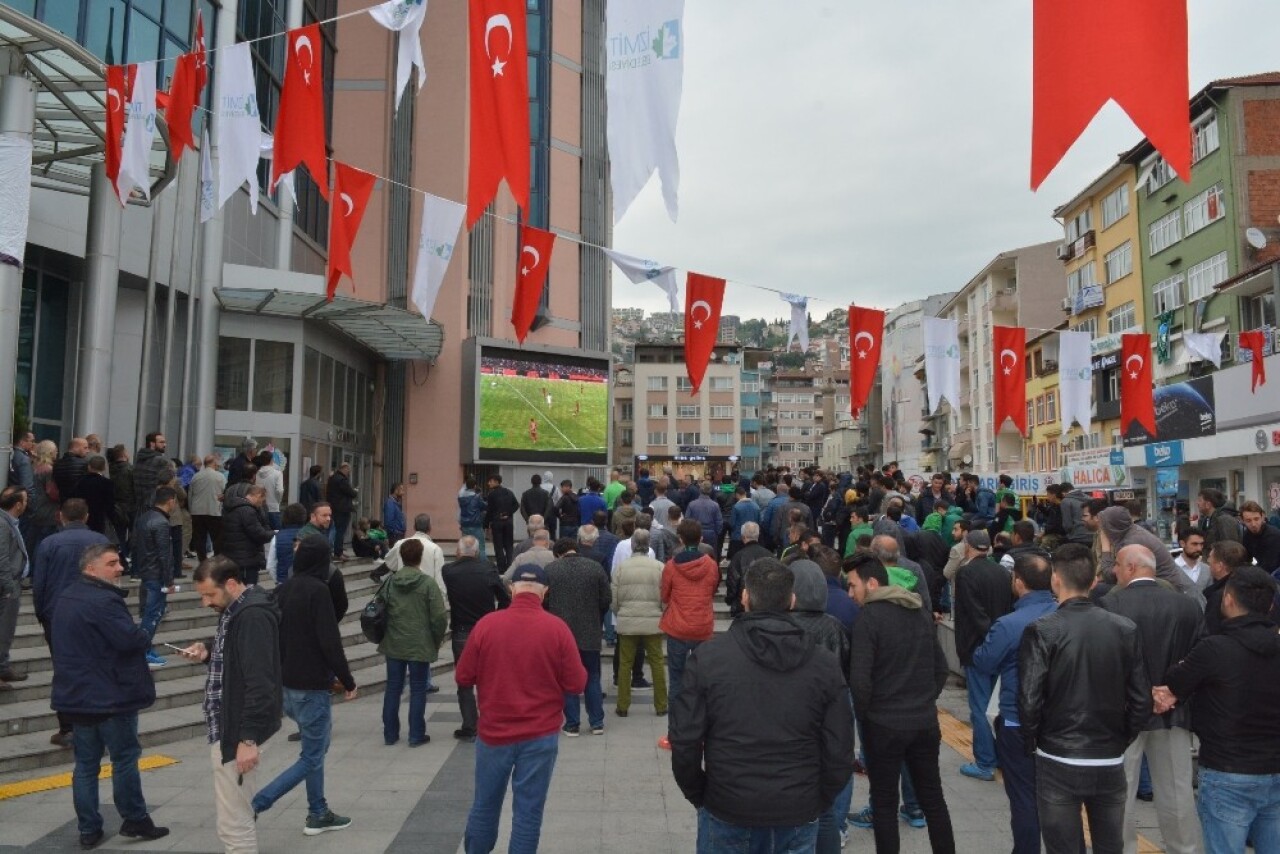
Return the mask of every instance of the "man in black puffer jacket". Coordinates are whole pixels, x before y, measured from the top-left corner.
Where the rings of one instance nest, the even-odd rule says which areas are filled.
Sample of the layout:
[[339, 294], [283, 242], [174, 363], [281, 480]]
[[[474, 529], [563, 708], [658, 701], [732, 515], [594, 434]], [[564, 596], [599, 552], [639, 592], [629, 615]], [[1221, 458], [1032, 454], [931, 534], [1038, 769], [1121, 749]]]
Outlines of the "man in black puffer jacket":
[[718, 844], [738, 850], [758, 841], [770, 840], [778, 850], [814, 850], [818, 820], [852, 776], [852, 715], [846, 686], [835, 655], [817, 645], [787, 613], [794, 601], [793, 574], [774, 559], [766, 559], [749, 566], [744, 582], [745, 613], [734, 622], [728, 632], [702, 644], [689, 655], [682, 690], [672, 705], [670, 735], [673, 774], [684, 795], [698, 810], [699, 849]]
[[175, 476], [175, 470], [171, 461], [164, 456], [167, 445], [165, 436], [160, 433], [148, 433], [145, 447], [139, 450], [135, 458], [133, 469], [134, 496], [138, 513], [142, 512], [153, 504], [152, 497], [154, 490], [161, 485], [168, 484]]
[[255, 485], [245, 488], [242, 495], [228, 494], [224, 501], [222, 517], [223, 521], [222, 553], [237, 563], [241, 568], [245, 585], [257, 585], [259, 572], [266, 567], [264, 546], [271, 541], [274, 535], [265, 511], [266, 493], [264, 488]]
[[58, 489], [60, 495], [63, 500], [72, 496], [74, 490], [80, 479], [87, 471], [88, 447], [84, 438], [76, 437], [71, 440], [65, 453], [53, 463], [52, 478]]

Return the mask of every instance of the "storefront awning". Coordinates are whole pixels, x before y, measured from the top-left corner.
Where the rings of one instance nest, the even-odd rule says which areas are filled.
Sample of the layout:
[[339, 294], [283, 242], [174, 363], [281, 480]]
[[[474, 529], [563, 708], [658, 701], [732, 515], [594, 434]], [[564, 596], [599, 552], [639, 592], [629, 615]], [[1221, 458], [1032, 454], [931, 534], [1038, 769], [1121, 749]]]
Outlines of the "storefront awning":
[[389, 361], [414, 360], [434, 361], [440, 354], [444, 340], [444, 328], [433, 320], [424, 320], [421, 315], [399, 308], [338, 295], [330, 302], [312, 293], [283, 291], [275, 289], [219, 288], [215, 293], [224, 310], [245, 313], [318, 320]]
[[949, 450], [948, 457], [949, 460], [962, 461], [965, 455], [970, 453], [972, 446], [971, 441], [961, 441], [952, 445]]

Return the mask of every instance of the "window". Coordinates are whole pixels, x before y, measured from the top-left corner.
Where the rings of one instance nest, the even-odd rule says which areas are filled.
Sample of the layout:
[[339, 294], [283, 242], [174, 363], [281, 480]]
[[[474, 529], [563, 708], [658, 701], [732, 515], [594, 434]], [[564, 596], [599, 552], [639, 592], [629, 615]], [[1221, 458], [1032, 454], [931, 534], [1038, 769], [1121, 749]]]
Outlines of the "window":
[[794, 413], [795, 420], [813, 420], [813, 410], [799, 410]]
[[1154, 312], [1158, 315], [1181, 307], [1184, 301], [1183, 294], [1183, 287], [1185, 278], [1183, 274], [1177, 274], [1156, 284], [1152, 288], [1153, 306]]
[[1068, 294], [1073, 297], [1083, 288], [1092, 286], [1096, 284], [1094, 266], [1094, 262], [1089, 262], [1074, 270], [1068, 274]]
[[734, 378], [730, 377], [712, 377], [710, 380], [710, 389], [713, 391], [731, 391], [734, 387]]
[[667, 417], [668, 411], [667, 405], [663, 404], [650, 404], [648, 407], [648, 416], [651, 418], [663, 418]]
[[[526, 0], [528, 92], [531, 153], [529, 210], [524, 212], [528, 223], [541, 228], [548, 228], [549, 208], [551, 134], [550, 111], [552, 53], [551, 49], [552, 33], [552, 4], [541, 0]], [[544, 288], [544, 306], [547, 292]]]
[[634, 402], [625, 402], [620, 405], [619, 420], [628, 422], [634, 419]]
[[813, 448], [813, 443], [796, 443], [796, 451], [800, 453], [807, 453], [812, 452]]
[[1049, 466], [1048, 470], [1056, 470], [1059, 466], [1059, 444], [1055, 441], [1048, 442], [1049, 460]]
[[1038, 448], [1039, 470], [1044, 471], [1047, 467], [1047, 448], [1046, 443], [1039, 443]]
[[1120, 401], [1120, 371], [1115, 367], [1104, 372], [1102, 383], [1102, 402], [1114, 403]]
[[1026, 405], [1027, 412], [1026, 413], [1026, 419], [1029, 427], [1035, 425], [1034, 414], [1034, 400], [1027, 400]]
[[733, 419], [734, 406], [717, 405], [711, 407], [711, 418], [716, 419]]
[[633, 438], [634, 434], [632, 428], [622, 428], [621, 433], [621, 443], [622, 447], [633, 447]]
[[1131, 301], [1107, 312], [1108, 333], [1117, 334], [1136, 326], [1136, 311], [1135, 302]]
[[691, 392], [693, 388], [692, 384], [688, 377], [682, 376], [677, 378], [677, 383], [676, 385], [677, 391]]
[[1047, 423], [1051, 423], [1057, 421], [1056, 394], [1053, 390], [1046, 393], [1046, 413]]
[[676, 434], [676, 441], [678, 445], [697, 445], [701, 444], [701, 436], [700, 432], [683, 432]]
[[1043, 396], [1038, 396], [1035, 400], [1035, 421], [1036, 425], [1045, 423], [1045, 400]]
[[[1242, 329], [1247, 331], [1276, 325], [1276, 310], [1274, 293], [1269, 292], [1241, 298], [1242, 322]], [[1280, 349], [1279, 343], [1276, 349]]]
[[1094, 315], [1082, 321], [1072, 328], [1072, 331], [1081, 332], [1087, 332], [1092, 336], [1096, 336], [1098, 331], [1098, 317]]
[[1122, 185], [1102, 199], [1102, 224], [1104, 231], [1117, 221], [1128, 215], [1130, 207], [1128, 189], [1127, 185]]
[[1199, 194], [1186, 202], [1183, 208], [1185, 233], [1189, 235], [1209, 225], [1225, 216], [1225, 206], [1223, 196], [1223, 186], [1219, 184]]
[[697, 405], [679, 405], [677, 408], [677, 417], [682, 418], [700, 418], [700, 407]]
[[1181, 212], [1176, 210], [1152, 223], [1149, 230], [1149, 256], [1154, 256], [1175, 243], [1181, 239], [1180, 227], [1181, 223]]
[[654, 391], [662, 391], [668, 389], [668, 378], [663, 376], [651, 376], [647, 378], [647, 389]]
[[293, 362], [294, 344], [287, 342], [256, 340], [254, 349], [253, 410], [259, 412], [286, 414], [292, 413], [293, 382], [294, 378]]
[[1149, 167], [1150, 171], [1146, 183], [1148, 196], [1152, 195], [1169, 182], [1173, 180], [1175, 173], [1166, 161], [1160, 155], [1155, 155], [1143, 164], [1145, 168]]
[[652, 446], [659, 446], [667, 444], [667, 433], [664, 431], [652, 431], [647, 433], [647, 445]]
[[779, 443], [779, 453], [791, 453], [795, 452], [795, 443]]
[[302, 397], [303, 415], [312, 418], [317, 418], [317, 389], [320, 360], [320, 353], [312, 348], [306, 347], [304, 353], [304, 371]]
[[1107, 284], [1111, 284], [1132, 273], [1133, 267], [1131, 242], [1126, 242], [1113, 250], [1105, 256], [1106, 280]]
[[1189, 268], [1186, 273], [1187, 281], [1187, 298], [1190, 303], [1211, 295], [1214, 287], [1228, 278], [1228, 261], [1227, 252], [1225, 251]]
[[741, 391], [744, 393], [758, 393], [760, 390], [760, 383], [756, 381], [741, 382]]
[[237, 338], [223, 336], [218, 338], [218, 362], [216, 400], [216, 408], [225, 410], [248, 411], [252, 345], [251, 339]]
[[333, 376], [334, 372], [334, 360], [328, 354], [322, 354], [320, 363], [319, 380], [318, 419], [327, 422], [331, 422], [334, 390]]
[[730, 432], [712, 432], [710, 435], [710, 440], [709, 444], [715, 446], [732, 446], [735, 444], [734, 439], [734, 434]]
[[1092, 229], [1091, 220], [1091, 210], [1087, 207], [1079, 214], [1066, 223], [1066, 240], [1070, 242], [1074, 241]]
[[1219, 138], [1216, 112], [1210, 111], [1197, 119], [1193, 124], [1192, 133], [1192, 150], [1193, 162], [1197, 162], [1219, 148]]
[[[741, 409], [741, 417], [744, 419], [754, 419], [759, 417], [759, 406], [743, 406]], [[713, 417], [715, 417], [714, 413], [715, 407], [713, 407]]]

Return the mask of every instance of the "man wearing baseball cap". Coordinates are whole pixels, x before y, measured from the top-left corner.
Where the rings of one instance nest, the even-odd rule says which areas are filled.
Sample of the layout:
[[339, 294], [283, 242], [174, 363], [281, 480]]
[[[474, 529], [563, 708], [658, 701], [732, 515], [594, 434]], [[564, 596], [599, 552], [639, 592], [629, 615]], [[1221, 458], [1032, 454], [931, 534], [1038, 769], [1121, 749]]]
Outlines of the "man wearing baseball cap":
[[961, 765], [961, 775], [984, 781], [994, 781], [997, 764], [994, 733], [986, 717], [986, 710], [994, 689], [995, 676], [977, 671], [973, 666], [973, 654], [983, 641], [994, 622], [1012, 611], [1013, 599], [1010, 573], [990, 558], [991, 542], [987, 531], [977, 527], [965, 535], [966, 557], [954, 579], [954, 615], [956, 648], [959, 659], [965, 670], [973, 736], [974, 762]]
[[491, 852], [497, 843], [499, 821], [509, 780], [513, 787], [513, 811], [510, 850], [532, 851], [538, 848], [543, 810], [557, 755], [566, 695], [583, 694], [588, 679], [576, 642], [566, 622], [542, 609], [549, 583], [546, 571], [536, 564], [520, 564], [511, 576], [512, 602], [507, 609], [487, 614], [475, 624], [456, 668], [455, 679], [460, 687], [476, 687], [479, 712], [476, 747], [475, 794], [465, 833], [465, 852]]

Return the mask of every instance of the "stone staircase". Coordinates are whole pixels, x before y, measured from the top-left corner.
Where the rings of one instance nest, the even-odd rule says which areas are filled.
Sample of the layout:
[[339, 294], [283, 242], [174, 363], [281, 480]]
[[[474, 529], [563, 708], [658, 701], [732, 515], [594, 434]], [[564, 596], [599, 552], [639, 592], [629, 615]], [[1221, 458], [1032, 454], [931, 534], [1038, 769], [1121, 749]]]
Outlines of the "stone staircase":
[[[0, 775], [72, 763], [72, 751], [49, 743], [57, 728], [56, 716], [49, 706], [53, 665], [34, 611], [29, 591], [24, 591], [11, 657], [13, 668], [28, 675], [28, 680], [0, 689]], [[186, 580], [180, 581], [181, 591], [169, 597], [167, 611], [155, 639], [159, 652], [167, 657], [168, 665], [152, 672], [157, 691], [156, 703], [139, 715], [139, 736], [144, 748], [206, 735], [202, 707], [206, 665], [190, 662], [160, 645], [165, 642], [181, 646], [213, 637], [218, 615], [202, 605], [190, 582], [190, 564]], [[384, 659], [361, 632], [358, 615], [379, 586], [370, 576], [374, 564], [367, 561], [349, 561], [341, 566], [349, 598], [348, 611], [340, 625], [346, 655], [362, 697], [380, 694], [386, 680]], [[433, 668], [433, 674], [453, 670], [451, 645], [446, 641]], [[717, 631], [725, 631], [730, 623], [728, 607], [723, 603], [723, 585], [716, 599]], [[129, 608], [136, 615], [138, 582], [126, 578]], [[611, 658], [615, 650], [605, 647], [604, 658]], [[266, 579], [263, 586], [270, 589], [275, 583]]]

